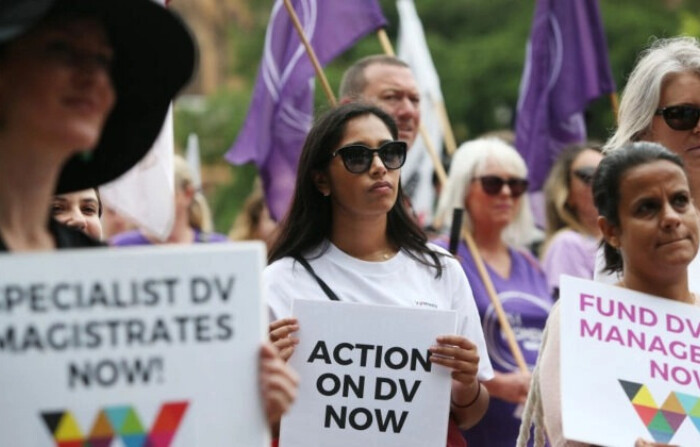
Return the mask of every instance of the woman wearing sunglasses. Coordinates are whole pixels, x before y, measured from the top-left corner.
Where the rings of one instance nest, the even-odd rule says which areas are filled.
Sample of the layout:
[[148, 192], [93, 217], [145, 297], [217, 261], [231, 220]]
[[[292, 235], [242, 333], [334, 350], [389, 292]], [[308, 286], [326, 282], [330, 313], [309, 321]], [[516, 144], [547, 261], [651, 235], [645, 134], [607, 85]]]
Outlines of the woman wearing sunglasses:
[[[400, 173], [406, 154], [406, 142], [397, 141], [398, 133], [395, 123], [387, 114], [374, 106], [350, 103], [331, 110], [320, 118], [309, 133], [302, 151], [291, 209], [281, 225], [279, 236], [269, 255], [270, 264], [265, 271], [264, 284], [271, 314], [270, 337], [287, 359], [292, 354], [297, 340], [291, 335], [299, 329], [297, 321], [290, 317], [293, 299], [299, 298], [414, 307], [426, 305], [432, 308], [457, 310], [459, 333], [437, 339], [433, 352], [442, 356], [432, 358], [432, 362], [452, 369], [451, 420], [463, 427], [470, 427], [480, 420], [488, 405], [488, 394], [478, 381], [491, 378], [491, 366], [486, 358], [483, 336], [469, 285], [458, 263], [445, 252], [427, 243], [426, 237], [403, 208]], [[451, 423], [449, 446], [464, 445], [457, 426]]]
[[544, 187], [547, 224], [547, 237], [542, 252], [542, 266], [549, 282], [550, 290], [554, 297], [559, 297], [559, 280], [561, 273], [592, 280], [594, 272], [595, 257], [600, 237], [600, 231], [597, 225], [598, 212], [593, 202], [591, 187], [593, 175], [602, 158], [601, 149], [597, 144], [574, 144], [563, 150], [551, 170]]
[[[491, 280], [512, 325], [518, 343], [528, 365], [534, 366], [539, 350], [542, 333], [552, 302], [545, 276], [534, 257], [522, 248], [539, 236], [535, 228], [525, 193], [528, 187], [527, 170], [524, 162], [515, 149], [497, 138], [476, 140], [463, 144], [453, 157], [448, 178], [440, 198], [436, 219], [447, 222], [454, 208], [464, 208], [466, 217], [462, 232], [470, 232], [485, 264]], [[488, 411], [481, 423], [463, 433], [469, 446], [512, 446], [516, 440], [520, 421], [517, 415], [519, 405], [524, 403], [529, 389], [530, 375], [520, 372], [504, 338], [496, 315], [471, 254], [462, 239], [458, 247], [457, 254], [473, 290], [481, 318], [489, 356], [495, 371], [495, 379], [484, 383], [492, 398]]]
[[[693, 197], [700, 197], [700, 42], [691, 36], [656, 40], [642, 55], [631, 74], [621, 97], [617, 129], [604, 147], [604, 151], [613, 151], [635, 141], [648, 141], [660, 143], [683, 159], [688, 176]], [[700, 258], [696, 258], [689, 266], [690, 289], [700, 293]], [[596, 278], [615, 283], [617, 276], [600, 274], [603, 256], [597, 256]]]

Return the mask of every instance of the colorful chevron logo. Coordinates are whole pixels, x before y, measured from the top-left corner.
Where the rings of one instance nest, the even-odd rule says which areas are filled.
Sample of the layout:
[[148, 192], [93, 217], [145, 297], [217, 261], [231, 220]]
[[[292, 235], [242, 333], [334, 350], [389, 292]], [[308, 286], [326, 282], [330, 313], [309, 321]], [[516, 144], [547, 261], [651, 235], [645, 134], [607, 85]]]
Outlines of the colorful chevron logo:
[[69, 411], [43, 412], [41, 416], [53, 438], [57, 447], [110, 447], [114, 438], [119, 437], [125, 447], [169, 447], [174, 438], [189, 403], [185, 401], [169, 402], [162, 405], [151, 430], [147, 434], [140, 419], [133, 406], [113, 406], [100, 409], [88, 435], [84, 436], [73, 414]]
[[640, 418], [656, 442], [669, 443], [675, 434], [686, 419], [690, 419], [700, 433], [700, 397], [677, 392], [670, 392], [660, 407], [656, 403], [647, 386], [643, 384], [621, 380], [618, 380]]

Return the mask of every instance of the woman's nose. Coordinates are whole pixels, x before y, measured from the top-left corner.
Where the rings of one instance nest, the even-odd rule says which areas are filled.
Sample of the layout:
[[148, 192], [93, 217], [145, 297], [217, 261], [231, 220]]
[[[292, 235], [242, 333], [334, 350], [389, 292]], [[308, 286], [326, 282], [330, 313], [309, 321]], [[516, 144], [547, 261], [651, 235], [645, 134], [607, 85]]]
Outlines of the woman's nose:
[[385, 165], [383, 161], [379, 155], [376, 151], [373, 155], [372, 162], [370, 166], [370, 174], [377, 175], [375, 174], [385, 173], [387, 170]]
[[666, 229], [674, 229], [680, 225], [681, 219], [680, 214], [670, 203], [666, 203], [664, 207], [662, 219], [662, 227]]
[[66, 223], [70, 227], [75, 228], [79, 230], [85, 230], [87, 226], [87, 222], [83, 214], [78, 211], [72, 211]]

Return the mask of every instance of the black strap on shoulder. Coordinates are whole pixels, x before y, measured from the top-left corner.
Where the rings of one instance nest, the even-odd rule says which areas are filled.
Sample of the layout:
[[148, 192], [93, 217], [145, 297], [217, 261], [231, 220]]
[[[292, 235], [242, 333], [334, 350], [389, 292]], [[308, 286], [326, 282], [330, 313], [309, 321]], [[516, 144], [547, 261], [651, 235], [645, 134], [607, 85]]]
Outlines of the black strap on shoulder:
[[321, 288], [330, 300], [335, 301], [341, 301], [338, 297], [333, 291], [315, 272], [311, 266], [303, 257], [299, 256], [294, 256], [294, 259], [302, 265], [317, 282]]

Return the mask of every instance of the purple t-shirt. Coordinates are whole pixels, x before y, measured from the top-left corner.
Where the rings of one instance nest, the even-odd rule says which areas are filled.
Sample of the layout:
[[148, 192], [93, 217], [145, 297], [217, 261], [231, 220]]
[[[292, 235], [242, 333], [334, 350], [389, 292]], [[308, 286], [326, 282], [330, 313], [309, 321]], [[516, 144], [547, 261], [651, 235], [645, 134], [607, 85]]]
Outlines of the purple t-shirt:
[[598, 241], [595, 237], [582, 234], [570, 229], [565, 229], [556, 233], [546, 247], [542, 263], [543, 268], [548, 279], [550, 291], [559, 290], [560, 274], [565, 274], [586, 279], [593, 279], [596, 255], [598, 247]]
[[[513, 249], [508, 249], [512, 261], [510, 278], [504, 278], [486, 265], [491, 280], [509, 320], [515, 336], [527, 364], [533, 369], [538, 355], [545, 323], [553, 302], [549, 293], [546, 277], [534, 257]], [[489, 356], [494, 370], [501, 372], [510, 372], [517, 371], [518, 367], [510, 351], [506, 338], [502, 333], [498, 318], [479, 275], [478, 270], [466, 245], [463, 241], [459, 246], [457, 256], [468, 278], [482, 321], [482, 325]], [[492, 397], [486, 415], [475, 427], [463, 432], [469, 446], [497, 446], [512, 447], [517, 439], [521, 418], [514, 416], [518, 405]], [[436, 241], [437, 245], [447, 247], [446, 241]]]
[[[147, 245], [151, 245], [151, 243], [143, 234], [139, 229], [118, 234], [109, 239], [110, 246], [124, 246]], [[197, 243], [220, 242], [226, 242], [230, 240], [224, 235], [217, 233], [204, 233], [195, 229], [195, 237], [194, 242]]]

